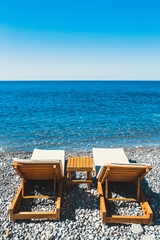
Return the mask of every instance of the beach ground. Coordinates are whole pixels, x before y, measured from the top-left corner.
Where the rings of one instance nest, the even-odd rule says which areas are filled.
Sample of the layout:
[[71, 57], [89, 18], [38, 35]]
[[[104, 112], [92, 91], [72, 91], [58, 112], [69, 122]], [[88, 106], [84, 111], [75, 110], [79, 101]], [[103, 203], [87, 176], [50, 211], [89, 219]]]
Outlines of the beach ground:
[[[92, 177], [93, 183], [90, 191], [86, 184], [73, 185], [70, 191], [68, 189], [66, 185], [66, 176], [64, 182], [63, 193], [61, 207], [61, 221], [47, 220], [32, 220], [10, 221], [9, 219], [8, 210], [11, 204], [21, 182], [20, 178], [14, 170], [11, 165], [13, 157], [28, 158], [31, 156], [31, 152], [18, 151], [16, 152], [0, 153], [0, 216], [1, 220], [0, 233], [0, 239], [23, 239], [27, 240], [32, 239], [67, 239], [65, 240], [78, 239], [140, 239], [147, 240], [160, 239], [160, 162], [159, 158], [160, 154], [160, 148], [154, 148], [140, 147], [136, 148], [129, 148], [124, 150], [129, 160], [139, 163], [149, 163], [152, 165], [152, 169], [141, 182], [141, 186], [152, 209], [153, 213], [153, 222], [151, 226], [145, 225], [140, 225], [136, 226], [133, 224], [102, 224], [101, 219], [99, 205], [99, 200], [97, 192], [95, 175], [93, 171]], [[92, 151], [74, 151], [72, 152], [66, 152], [66, 159], [71, 156], [87, 156], [92, 157]], [[127, 205], [131, 213], [138, 211], [137, 214], [141, 214], [139, 208], [136, 206]], [[85, 178], [85, 173], [77, 172], [74, 177]], [[51, 208], [51, 202], [47, 207]], [[125, 214], [125, 208], [121, 210]], [[31, 206], [32, 202], [27, 203]], [[119, 211], [119, 206], [116, 210]]]

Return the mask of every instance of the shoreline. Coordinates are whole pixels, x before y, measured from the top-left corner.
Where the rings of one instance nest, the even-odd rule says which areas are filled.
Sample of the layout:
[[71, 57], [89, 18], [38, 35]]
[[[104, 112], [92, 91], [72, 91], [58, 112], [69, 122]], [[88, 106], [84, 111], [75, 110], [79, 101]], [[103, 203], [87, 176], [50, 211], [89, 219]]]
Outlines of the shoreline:
[[[97, 147], [98, 148], [123, 148], [125, 152], [126, 154], [126, 152], [134, 150], [135, 151], [136, 149], [140, 149], [144, 151], [152, 151], [158, 149], [160, 149], [160, 145], [156, 146], [144, 146], [140, 145], [136, 146], [126, 146], [116, 145], [118, 146], [113, 146]], [[93, 155], [92, 154], [92, 148], [86, 149], [78, 149], [68, 150], [62, 147], [63, 148], [54, 148], [56, 149], [48, 148], [43, 148], [36, 146], [34, 147], [38, 149], [55, 150], [64, 150], [66, 154], [66, 156], [71, 153], [84, 153]], [[27, 150], [6, 150], [5, 147], [1, 147], [0, 150], [0, 157], [1, 155], [10, 154], [14, 154], [12, 155], [18, 154], [22, 155], [23, 154], [32, 154], [33, 151]], [[93, 148], [97, 148], [95, 147], [94, 147]]]
[[[28, 158], [31, 156], [32, 152], [26, 151], [15, 151], [4, 153], [0, 152], [1, 186], [1, 205], [0, 203], [1, 211], [1, 216], [2, 225], [1, 230], [2, 239], [67, 239], [65, 240], [79, 239], [142, 239], [148, 236], [152, 239], [158, 239], [160, 232], [160, 217], [159, 219], [160, 208], [159, 204], [160, 200], [160, 185], [159, 181], [160, 167], [159, 165], [160, 147], [138, 147], [134, 148], [124, 148], [126, 154], [129, 160], [135, 161], [138, 163], [149, 163], [152, 165], [152, 169], [141, 182], [141, 186], [152, 209], [153, 213], [153, 221], [152, 226], [142, 225], [142, 231], [139, 235], [132, 231], [132, 224], [112, 224], [102, 225], [99, 207], [99, 200], [97, 194], [96, 181], [94, 181], [90, 191], [87, 186], [83, 184], [73, 186], [69, 192], [64, 182], [64, 184], [61, 208], [61, 220], [57, 222], [53, 220], [15, 221], [9, 221], [9, 216], [7, 215], [7, 211], [11, 204], [21, 180], [11, 165], [13, 157]], [[92, 151], [85, 151], [66, 151], [66, 159], [71, 156], [88, 156], [92, 157]], [[94, 178], [94, 172], [92, 176]]]
[[60, 146], [58, 144], [56, 147], [52, 148], [53, 147], [37, 146], [35, 144], [35, 146], [28, 150], [24, 149], [16, 149], [4, 147], [0, 147], [0, 156], [1, 154], [16, 153], [31, 153], [32, 155], [33, 149], [37, 148], [38, 149], [55, 150], [63, 150], [67, 153], [68, 152], [92, 152], [92, 149], [95, 148], [122, 148], [127, 150], [128, 149], [136, 149], [140, 148], [147, 149], [153, 149], [160, 148], [160, 144], [158, 143], [154, 144], [148, 145], [147, 144], [141, 145], [143, 144], [137, 145], [127, 145], [121, 144], [117, 145], [113, 145], [97, 146], [91, 146], [93, 147], [88, 146], [88, 148], [84, 148], [82, 145], [80, 148], [76, 148], [72, 147], [72, 148]]

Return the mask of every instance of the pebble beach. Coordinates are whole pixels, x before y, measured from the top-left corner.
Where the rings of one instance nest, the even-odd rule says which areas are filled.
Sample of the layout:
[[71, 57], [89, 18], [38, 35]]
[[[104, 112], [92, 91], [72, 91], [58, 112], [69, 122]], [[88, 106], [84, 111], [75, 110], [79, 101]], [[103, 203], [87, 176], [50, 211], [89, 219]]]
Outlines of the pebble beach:
[[[0, 239], [12, 239], [16, 240], [20, 239], [31, 240], [62, 239], [67, 240], [82, 239], [108, 239], [121, 240], [126, 239], [131, 240], [136, 239], [149, 240], [160, 239], [160, 164], [159, 160], [160, 152], [160, 147], [151, 148], [143, 147], [139, 147], [135, 148], [124, 148], [125, 152], [129, 160], [138, 163], [148, 163], [152, 165], [152, 170], [141, 181], [141, 187], [150, 205], [153, 212], [153, 221], [151, 226], [138, 224], [102, 224], [101, 220], [98, 194], [94, 171], [92, 174], [92, 178], [93, 182], [90, 191], [86, 184], [72, 185], [70, 192], [66, 185], [66, 172], [65, 175], [61, 208], [61, 217], [60, 221], [50, 220], [30, 220], [10, 221], [9, 218], [8, 210], [11, 204], [21, 182], [21, 180], [11, 165], [13, 157], [24, 158], [30, 158], [32, 152], [18, 151], [14, 152], [0, 153], [0, 235]], [[54, 201], [50, 201], [36, 199], [37, 202], [33, 202], [33, 200], [29, 200], [20, 207], [26, 210], [30, 207], [31, 211], [42, 209], [47, 210], [54, 210]], [[127, 207], [120, 203], [114, 208], [110, 206], [110, 211], [116, 211], [120, 214], [135, 214], [140, 216], [142, 213], [137, 203], [131, 203], [127, 202]], [[71, 151], [66, 153], [66, 165], [68, 157], [75, 156], [84, 156], [92, 157], [92, 151]], [[78, 171], [73, 177], [80, 178], [85, 178], [86, 174]], [[114, 197], [117, 186], [112, 185], [112, 193]], [[38, 194], [38, 186], [36, 191], [35, 194]], [[121, 192], [119, 189], [118, 193], [120, 196]]]

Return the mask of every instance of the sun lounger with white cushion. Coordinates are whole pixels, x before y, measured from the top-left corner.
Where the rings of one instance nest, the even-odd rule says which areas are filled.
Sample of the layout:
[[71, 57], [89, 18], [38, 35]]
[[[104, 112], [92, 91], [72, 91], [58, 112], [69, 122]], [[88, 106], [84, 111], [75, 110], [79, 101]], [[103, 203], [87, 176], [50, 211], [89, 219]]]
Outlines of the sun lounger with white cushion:
[[[138, 223], [144, 223], [151, 224], [153, 215], [152, 211], [148, 203], [145, 199], [140, 188], [140, 180], [152, 169], [151, 165], [147, 164], [142, 164], [130, 163], [127, 158], [123, 149], [121, 148], [93, 148], [93, 158], [96, 172], [96, 176], [98, 180], [98, 191], [100, 198], [100, 205], [102, 220], [103, 224], [109, 222], [116, 223], [120, 222], [121, 223], [129, 222]], [[143, 210], [144, 216], [123, 216], [117, 215], [107, 216], [106, 201], [135, 201], [139, 202]], [[136, 194], [137, 195], [136, 199], [118, 198], [109, 198], [108, 193], [108, 186], [109, 182], [130, 182], [134, 183], [137, 187]]]
[[[15, 219], [26, 219], [37, 218], [35, 219], [44, 218], [53, 218], [59, 221], [60, 217], [60, 209], [62, 190], [63, 179], [64, 175], [65, 159], [65, 151], [61, 150], [46, 150], [34, 149], [33, 153], [30, 159], [24, 159], [14, 158], [12, 166], [16, 171], [21, 178], [22, 182], [10, 208], [10, 219], [14, 220]], [[29, 198], [38, 198], [36, 197], [43, 198], [56, 198], [55, 212], [18, 212], [18, 208], [20, 204], [22, 199]], [[47, 180], [53, 180], [53, 196], [25, 196], [25, 186], [29, 180], [42, 180], [40, 181]], [[56, 188], [58, 185], [58, 189]]]

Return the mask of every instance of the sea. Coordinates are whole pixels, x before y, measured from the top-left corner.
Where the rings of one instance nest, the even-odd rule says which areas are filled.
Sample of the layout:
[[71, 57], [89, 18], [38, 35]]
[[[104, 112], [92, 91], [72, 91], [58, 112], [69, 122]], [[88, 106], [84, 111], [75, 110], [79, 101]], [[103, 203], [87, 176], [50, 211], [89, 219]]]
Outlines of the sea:
[[0, 151], [33, 151], [34, 148], [45, 149], [62, 149], [68, 151], [90, 150], [94, 147], [100, 148], [111, 147], [122, 147], [126, 148], [143, 146], [146, 147], [156, 147], [160, 146], [160, 81], [0, 81]]

